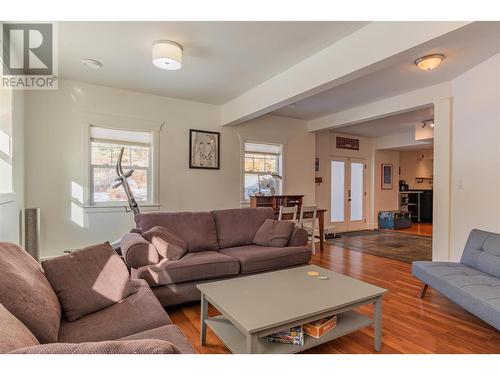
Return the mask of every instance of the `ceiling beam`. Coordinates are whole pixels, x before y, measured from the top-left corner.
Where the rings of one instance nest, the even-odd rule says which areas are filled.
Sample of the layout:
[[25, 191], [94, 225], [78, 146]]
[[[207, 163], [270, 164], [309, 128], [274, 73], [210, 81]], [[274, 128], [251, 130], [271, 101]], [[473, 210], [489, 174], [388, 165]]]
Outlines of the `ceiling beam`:
[[398, 54], [469, 24], [471, 22], [373, 22], [317, 53], [224, 104], [221, 109], [221, 121], [224, 126], [235, 125], [270, 112], [285, 106], [390, 65], [395, 62], [389, 58], [397, 58]]
[[317, 131], [339, 127], [376, 119], [409, 111], [425, 107], [432, 104], [437, 100], [442, 98], [451, 96], [451, 82], [443, 83], [416, 90], [350, 109], [332, 114], [309, 121], [307, 126], [309, 131]]

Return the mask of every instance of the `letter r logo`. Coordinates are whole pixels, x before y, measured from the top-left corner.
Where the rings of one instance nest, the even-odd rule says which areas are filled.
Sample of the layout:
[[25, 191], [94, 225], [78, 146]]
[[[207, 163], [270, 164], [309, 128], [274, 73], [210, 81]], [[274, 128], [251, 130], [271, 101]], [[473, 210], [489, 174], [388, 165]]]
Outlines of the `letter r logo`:
[[53, 29], [52, 24], [48, 23], [35, 24], [11, 23], [4, 23], [2, 28], [3, 36], [3, 73], [6, 75], [49, 75], [53, 74]]

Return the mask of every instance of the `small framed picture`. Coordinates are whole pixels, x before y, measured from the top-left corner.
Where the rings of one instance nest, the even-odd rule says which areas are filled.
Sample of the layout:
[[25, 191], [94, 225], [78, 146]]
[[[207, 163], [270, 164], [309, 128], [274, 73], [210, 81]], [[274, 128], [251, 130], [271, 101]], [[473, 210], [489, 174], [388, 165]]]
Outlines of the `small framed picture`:
[[220, 133], [202, 130], [190, 129], [189, 143], [190, 142], [189, 168], [204, 169], [220, 169]]
[[392, 190], [393, 188], [393, 165], [391, 164], [382, 164], [381, 167], [381, 189], [384, 190]]

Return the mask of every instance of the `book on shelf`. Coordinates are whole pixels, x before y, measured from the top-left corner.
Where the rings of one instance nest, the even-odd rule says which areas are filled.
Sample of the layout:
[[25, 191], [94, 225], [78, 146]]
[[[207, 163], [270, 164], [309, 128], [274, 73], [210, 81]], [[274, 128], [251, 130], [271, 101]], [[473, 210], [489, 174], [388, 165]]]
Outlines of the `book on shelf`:
[[297, 326], [292, 328], [275, 333], [267, 336], [266, 338], [268, 342], [273, 343], [300, 345], [298, 346], [304, 345], [304, 334], [302, 326]]
[[308, 335], [317, 338], [319, 338], [336, 327], [337, 325], [337, 316], [329, 316], [303, 325], [303, 332]]

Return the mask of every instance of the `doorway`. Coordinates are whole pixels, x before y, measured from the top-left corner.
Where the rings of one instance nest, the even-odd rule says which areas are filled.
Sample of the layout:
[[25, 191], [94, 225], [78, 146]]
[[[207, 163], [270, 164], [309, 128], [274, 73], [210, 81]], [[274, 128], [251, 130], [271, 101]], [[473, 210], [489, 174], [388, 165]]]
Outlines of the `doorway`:
[[362, 230], [366, 228], [366, 202], [367, 180], [366, 176], [367, 164], [365, 159], [345, 157], [333, 157], [331, 160], [331, 195], [330, 220], [335, 225], [337, 232], [344, 232]]

